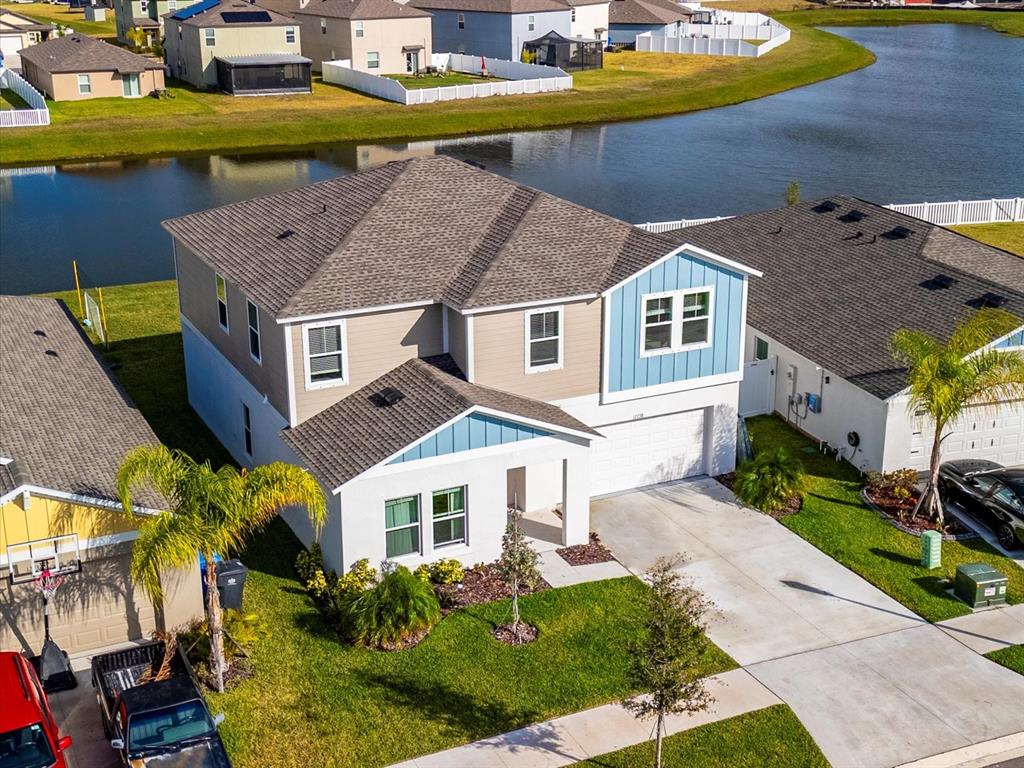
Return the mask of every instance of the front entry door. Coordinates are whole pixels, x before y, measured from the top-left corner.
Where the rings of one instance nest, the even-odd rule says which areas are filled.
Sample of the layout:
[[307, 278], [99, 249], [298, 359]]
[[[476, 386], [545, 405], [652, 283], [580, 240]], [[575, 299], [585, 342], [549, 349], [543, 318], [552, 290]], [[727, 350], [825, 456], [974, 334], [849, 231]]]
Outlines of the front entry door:
[[419, 71], [419, 54], [415, 51], [410, 52], [406, 52], [405, 56], [406, 64], [406, 72], [413, 75]]
[[140, 95], [140, 91], [139, 74], [126, 74], [122, 76], [123, 95], [126, 97], [135, 97]]

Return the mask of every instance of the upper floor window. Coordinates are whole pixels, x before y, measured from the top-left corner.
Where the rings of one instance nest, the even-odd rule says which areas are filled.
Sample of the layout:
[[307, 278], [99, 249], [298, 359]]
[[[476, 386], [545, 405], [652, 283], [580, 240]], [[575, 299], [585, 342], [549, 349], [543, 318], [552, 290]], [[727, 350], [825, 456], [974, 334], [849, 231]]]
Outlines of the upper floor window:
[[769, 348], [767, 340], [755, 336], [755, 360], [766, 360], [769, 355]]
[[148, 14], [148, 0], [140, 0], [140, 9], [142, 14]]
[[169, 11], [173, 11], [177, 10], [177, 4], [176, 0], [169, 0], [168, 5], [168, 9]]
[[553, 307], [526, 311], [526, 372], [531, 373], [559, 368], [562, 364], [563, 347], [562, 318], [562, 307]]
[[303, 334], [306, 386], [310, 389], [347, 383], [347, 368], [345, 356], [345, 321], [330, 321], [322, 323], [316, 323], [303, 326]]
[[365, 30], [363, 21], [355, 21], [355, 37], [360, 38], [364, 37]]
[[712, 322], [712, 287], [698, 288], [664, 293], [644, 295], [642, 303], [641, 332], [641, 356], [669, 353], [701, 348], [710, 345]]
[[204, 38], [206, 47], [211, 47], [215, 46], [216, 42], [216, 30], [212, 28], [205, 28], [204, 31]]
[[286, 27], [285, 32], [285, 40], [286, 44], [294, 44], [296, 41], [296, 32], [294, 27]]
[[576, 8], [572, 6], [571, 11], [571, 22], [576, 22]]
[[256, 362], [261, 362], [261, 345], [259, 316], [257, 307], [251, 301], [247, 300], [248, 333], [249, 339], [249, 348], [250, 354]]
[[322, 34], [327, 34], [327, 24], [326, 19], [321, 18], [320, 21], [320, 29]]
[[528, 16], [528, 31], [535, 31], [535, 16], [530, 15], [532, 16]]
[[215, 274], [216, 295], [218, 311], [218, 321], [221, 328], [225, 331], [229, 331], [228, 301], [225, 280], [220, 274]]
[[457, 16], [457, 22], [459, 30], [465, 29], [465, 14], [460, 12]]

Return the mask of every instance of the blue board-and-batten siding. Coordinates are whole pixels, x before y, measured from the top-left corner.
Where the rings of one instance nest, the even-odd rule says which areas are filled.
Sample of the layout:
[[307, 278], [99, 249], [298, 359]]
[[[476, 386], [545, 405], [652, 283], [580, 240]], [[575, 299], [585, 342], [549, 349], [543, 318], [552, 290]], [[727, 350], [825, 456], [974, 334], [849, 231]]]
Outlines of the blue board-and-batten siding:
[[437, 433], [419, 442], [388, 463], [393, 464], [525, 440], [539, 437], [550, 436], [551, 432], [483, 414], [473, 413], [460, 419]]
[[[743, 275], [685, 253], [681, 253], [647, 270], [613, 292], [611, 298], [609, 366], [609, 391], [615, 392], [712, 376], [738, 371], [740, 358], [740, 344], [743, 322]], [[713, 285], [714, 290], [711, 345], [702, 349], [644, 357], [640, 356], [641, 299], [643, 295]]]
[[1024, 347], [1024, 329], [1021, 329], [995, 346], [997, 348], [1004, 349], [1009, 348]]

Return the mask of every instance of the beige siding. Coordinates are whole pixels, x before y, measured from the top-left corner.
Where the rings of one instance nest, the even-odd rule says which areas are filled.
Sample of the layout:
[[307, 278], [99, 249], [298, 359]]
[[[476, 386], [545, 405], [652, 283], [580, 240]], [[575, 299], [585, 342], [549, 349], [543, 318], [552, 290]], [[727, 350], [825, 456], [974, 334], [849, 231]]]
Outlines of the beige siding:
[[[300, 54], [302, 37], [298, 23], [294, 21], [285, 24], [270, 26], [215, 27], [215, 46], [206, 46], [204, 29], [166, 19], [165, 58], [174, 76], [200, 87], [214, 87], [218, 84], [215, 57], [238, 56], [273, 53]], [[288, 27], [295, 28], [295, 43], [286, 43], [286, 31]]]
[[[347, 19], [325, 18], [326, 34], [322, 30], [320, 16], [297, 14], [296, 19], [302, 26], [303, 54], [313, 60], [313, 70], [321, 71], [323, 61], [346, 59], [351, 61], [354, 70], [380, 75], [406, 73], [405, 55], [402, 49], [407, 46], [422, 46], [419, 56], [419, 69], [431, 65], [431, 19], [427, 17], [363, 20], [363, 37], [355, 37], [354, 22]], [[380, 67], [373, 69], [367, 68], [367, 55], [370, 51], [379, 53]]]
[[543, 400], [551, 401], [597, 393], [600, 388], [601, 321], [601, 300], [563, 304], [564, 361], [561, 369], [525, 374], [525, 309], [474, 315], [473, 325], [474, 379], [476, 383]]
[[276, 410], [287, 420], [289, 412], [288, 397], [287, 358], [285, 351], [285, 326], [279, 325], [271, 315], [259, 307], [261, 350], [261, 363], [256, 362], [249, 353], [246, 296], [227, 280], [229, 332], [223, 331], [219, 324], [214, 271], [204, 263], [179, 240], [175, 244], [179, 297], [182, 315], [259, 391], [265, 394]]
[[[55, 101], [71, 101], [110, 97], [124, 97], [121, 75], [114, 72], [93, 72], [49, 74], [39, 71], [33, 66], [26, 66], [24, 74], [26, 80]], [[148, 70], [139, 74], [139, 91], [141, 98], [157, 90], [165, 89], [163, 70]], [[79, 93], [78, 74], [86, 74], [90, 76], [91, 93]]]
[[468, 369], [466, 338], [466, 324], [467, 318], [451, 308], [445, 307], [443, 311], [447, 312], [448, 324], [448, 349], [449, 353], [464, 374], [468, 375]]
[[345, 342], [347, 346], [348, 381], [346, 385], [306, 390], [304, 350], [301, 324], [291, 325], [296, 399], [297, 423], [302, 422], [409, 359], [442, 354], [442, 322], [440, 304], [427, 307], [392, 311], [345, 318]]

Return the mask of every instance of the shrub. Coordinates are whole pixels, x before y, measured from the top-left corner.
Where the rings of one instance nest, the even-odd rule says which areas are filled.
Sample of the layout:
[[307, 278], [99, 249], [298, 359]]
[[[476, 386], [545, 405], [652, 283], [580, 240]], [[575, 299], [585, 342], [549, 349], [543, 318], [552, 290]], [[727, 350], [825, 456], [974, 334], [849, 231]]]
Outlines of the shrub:
[[349, 606], [350, 634], [355, 641], [366, 646], [390, 649], [400, 647], [409, 640], [430, 630], [440, 618], [440, 606], [431, 586], [417, 577], [404, 566], [399, 566], [382, 577], [378, 583], [355, 598]]
[[430, 579], [434, 584], [443, 585], [449, 585], [462, 582], [464, 578], [464, 570], [462, 564], [457, 560], [453, 558], [438, 560], [430, 566]]
[[918, 474], [916, 470], [906, 468], [886, 473], [874, 472], [868, 472], [866, 483], [868, 490], [877, 495], [901, 501], [908, 501], [916, 497], [916, 487], [918, 480]]
[[[223, 629], [226, 634], [225, 648], [228, 655], [235, 655], [238, 650], [236, 644], [247, 650], [251, 648], [257, 640], [267, 634], [267, 628], [255, 613], [246, 613], [233, 609], [225, 609], [223, 616]], [[179, 644], [185, 649], [190, 661], [197, 665], [205, 665], [209, 663], [210, 653], [210, 635], [207, 620], [198, 620], [189, 625], [186, 629], [178, 633]]]
[[783, 448], [772, 448], [757, 452], [754, 458], [740, 466], [736, 473], [733, 489], [737, 496], [745, 503], [769, 513], [778, 511], [795, 495], [800, 492], [802, 485], [803, 466], [797, 459], [790, 457]]
[[308, 584], [315, 576], [318, 571], [323, 575], [323, 560], [321, 548], [319, 543], [315, 543], [307, 550], [305, 549], [300, 552], [296, 558], [294, 568], [300, 580], [303, 584]]

